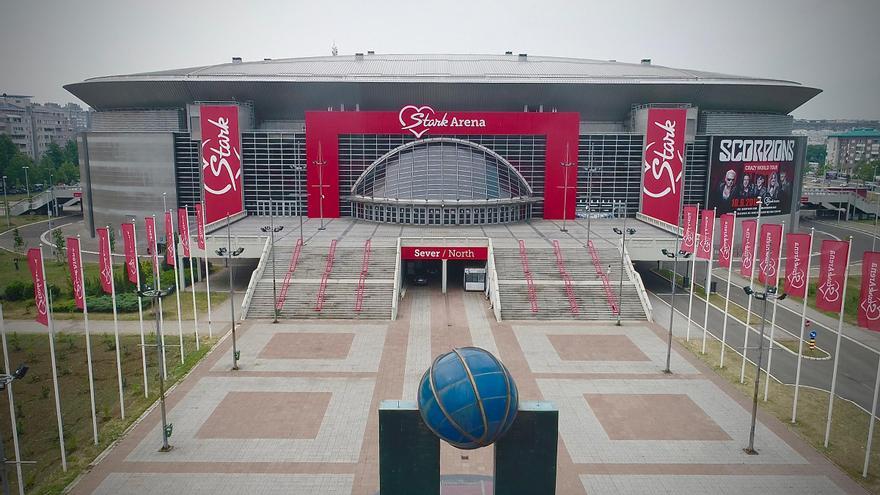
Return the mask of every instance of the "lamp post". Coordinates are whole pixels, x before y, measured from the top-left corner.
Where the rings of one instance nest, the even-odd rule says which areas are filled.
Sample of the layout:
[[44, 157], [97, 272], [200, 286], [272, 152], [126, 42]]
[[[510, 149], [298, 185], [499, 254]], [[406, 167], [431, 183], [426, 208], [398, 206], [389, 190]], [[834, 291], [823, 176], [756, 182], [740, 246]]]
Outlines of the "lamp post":
[[622, 292], [624, 271], [625, 251], [626, 236], [628, 235], [632, 236], [636, 233], [636, 229], [626, 227], [626, 216], [624, 216], [624, 227], [620, 229], [614, 226], [613, 231], [617, 234], [621, 236], [621, 247], [620, 272], [617, 319], [616, 325], [621, 327]]
[[876, 232], [878, 227], [877, 216], [878, 210], [880, 210], [880, 193], [878, 193], [876, 185], [876, 178], [878, 174], [878, 167], [880, 167], [880, 161], [877, 161], [874, 168], [874, 174], [873, 181], [871, 181], [875, 183], [874, 189], [875, 195], [877, 198], [878, 205], [875, 208], [874, 223], [874, 227], [875, 233], [872, 237], [872, 251], [875, 251], [877, 234]]
[[173, 425], [167, 423], [164, 382], [164, 375], [163, 371], [165, 366], [164, 357], [164, 347], [158, 309], [161, 298], [166, 296], [175, 291], [176, 285], [171, 285], [165, 289], [151, 288], [145, 285], [138, 291], [139, 297], [147, 297], [152, 299], [152, 304], [156, 325], [156, 337], [159, 363], [158, 370], [158, 375], [160, 398], [161, 427], [162, 439], [162, 447], [158, 450], [161, 452], [168, 452], [173, 448], [168, 441], [172, 431]]
[[49, 189], [46, 191], [49, 196], [48, 201], [46, 206], [47, 210], [48, 222], [48, 226], [51, 231], [52, 227], [52, 219], [53, 215], [51, 206], [52, 192], [52, 184], [53, 176], [51, 173], [49, 176]]
[[[303, 236], [303, 227], [302, 210], [301, 197], [297, 199], [297, 215], [299, 218], [300, 244], [302, 245], [304, 241]], [[302, 180], [302, 174], [304, 170], [304, 167], [300, 165], [294, 165], [293, 167], [297, 174], [297, 184], [305, 186]]]
[[[11, 463], [19, 465], [24, 462], [17, 459], [14, 461], [8, 461], [5, 452], [5, 444], [3, 438], [6, 435], [0, 435], [0, 465], [0, 475], [2, 475], [2, 487], [4, 495], [10, 495], [10, 491], [7, 473], [7, 463]], [[5, 390], [6, 386], [15, 380], [24, 378], [29, 368], [23, 364], [11, 374], [0, 374], [0, 391]], [[19, 469], [19, 482], [21, 482], [21, 473]], [[5, 347], [5, 339], [4, 341], [4, 349]]]
[[30, 209], [31, 205], [31, 198], [29, 185], [28, 166], [24, 166], [22, 167], [25, 173], [26, 183], [26, 189], [28, 204], [28, 209]]
[[239, 370], [237, 363], [239, 357], [239, 352], [236, 345], [235, 323], [233, 274], [232, 257], [237, 257], [245, 250], [241, 246], [234, 251], [231, 248], [231, 237], [229, 225], [229, 215], [228, 213], [226, 219], [227, 241], [227, 247], [217, 249], [216, 252], [219, 256], [227, 258], [227, 265], [229, 273], [230, 304], [231, 316], [232, 346], [233, 365], [231, 370]]
[[7, 195], [7, 176], [3, 174], [2, 178], [4, 197], [5, 214], [7, 221], [7, 227], [11, 227], [10, 213]]
[[[757, 455], [758, 453], [754, 448], [754, 441], [758, 400], [758, 396], [762, 357], [764, 336], [766, 319], [767, 303], [767, 299], [776, 299], [781, 300], [787, 297], [785, 293], [777, 295], [777, 288], [772, 286], [765, 288], [765, 292], [756, 292], [749, 286], [745, 286], [743, 290], [747, 296], [763, 301], [762, 320], [758, 349], [758, 357], [756, 363], [756, 372], [750, 428], [749, 439], [749, 445], [743, 450], [750, 455]], [[744, 355], [748, 349], [744, 349]]]
[[[261, 227], [261, 232], [270, 232], [270, 242], [272, 269], [273, 301], [273, 323], [278, 323], [278, 311], [276, 306], [277, 302], [276, 275], [274, 244], [274, 234], [279, 231], [283, 230], [283, 226], [274, 227], [274, 217], [270, 214], [270, 225], [268, 226]], [[271, 204], [270, 206], [270, 213], [271, 211]]]
[[681, 258], [686, 259], [692, 254], [679, 249], [677, 253], [663, 248], [662, 253], [668, 258], [673, 259], [673, 275], [671, 281], [671, 287], [670, 320], [668, 332], [667, 352], [665, 373], [671, 373], [670, 365], [671, 355], [671, 348], [673, 333], [673, 324], [675, 311], [674, 308], [674, 303], [676, 286], [678, 259]]
[[567, 212], [567, 198], [569, 186], [568, 183], [568, 177], [570, 168], [576, 166], [577, 164], [569, 160], [569, 146], [567, 142], [566, 147], [566, 156], [564, 161], [559, 164], [563, 169], [564, 174], [563, 197], [563, 202], [562, 223], [561, 232], [567, 232], [566, 226]]
[[[592, 174], [595, 170], [595, 167], [590, 163], [585, 169], [587, 173], [587, 244], [589, 247], [591, 240], [591, 223], [592, 211], [591, 200], [592, 178]], [[592, 153], [590, 152], [589, 158], [590, 162], [592, 161]]]
[[319, 189], [319, 207], [320, 225], [318, 230], [325, 230], [323, 212], [324, 193], [323, 174], [323, 169], [326, 164], [326, 160], [323, 159], [322, 148], [320, 141], [319, 143], [318, 158], [312, 163], [318, 167], [319, 183], [318, 187]]

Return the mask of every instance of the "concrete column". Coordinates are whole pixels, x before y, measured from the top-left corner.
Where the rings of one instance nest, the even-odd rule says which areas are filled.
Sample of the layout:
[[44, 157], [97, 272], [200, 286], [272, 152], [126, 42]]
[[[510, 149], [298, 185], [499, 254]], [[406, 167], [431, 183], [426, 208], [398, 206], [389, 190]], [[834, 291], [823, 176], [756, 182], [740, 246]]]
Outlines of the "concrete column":
[[494, 489], [496, 494], [515, 495], [539, 494], [551, 495], [556, 493], [557, 456], [558, 442], [558, 410], [554, 404], [550, 402], [520, 401], [516, 419], [508, 432], [495, 443]]
[[379, 462], [380, 494], [385, 495], [407, 495], [411, 494], [430, 495], [440, 495], [440, 448], [439, 439], [423, 423], [415, 401], [405, 401], [385, 400], [380, 403], [379, 414]]
[[447, 260], [443, 258], [442, 263], [442, 293], [446, 295], [447, 289]]

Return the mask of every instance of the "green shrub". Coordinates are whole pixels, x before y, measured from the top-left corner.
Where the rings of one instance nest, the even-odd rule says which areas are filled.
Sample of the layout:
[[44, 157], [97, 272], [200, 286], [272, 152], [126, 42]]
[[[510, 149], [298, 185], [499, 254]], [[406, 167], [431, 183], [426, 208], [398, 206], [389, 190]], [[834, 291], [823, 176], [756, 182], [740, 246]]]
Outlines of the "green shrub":
[[[16, 301], [24, 299], [29, 296], [27, 291], [28, 285], [21, 281], [14, 281], [8, 284], [4, 292], [4, 299], [8, 301]], [[32, 285], [30, 285], [31, 289], [30, 295], [32, 293]]]

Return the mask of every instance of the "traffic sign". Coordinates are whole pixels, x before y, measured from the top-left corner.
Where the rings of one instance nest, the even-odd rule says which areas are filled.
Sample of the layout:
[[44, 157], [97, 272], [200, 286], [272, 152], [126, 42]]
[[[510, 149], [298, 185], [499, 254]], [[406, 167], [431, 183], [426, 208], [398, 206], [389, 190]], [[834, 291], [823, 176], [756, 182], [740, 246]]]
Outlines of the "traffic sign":
[[810, 339], [815, 339], [817, 336], [817, 332], [815, 331], [811, 331], [809, 334]]

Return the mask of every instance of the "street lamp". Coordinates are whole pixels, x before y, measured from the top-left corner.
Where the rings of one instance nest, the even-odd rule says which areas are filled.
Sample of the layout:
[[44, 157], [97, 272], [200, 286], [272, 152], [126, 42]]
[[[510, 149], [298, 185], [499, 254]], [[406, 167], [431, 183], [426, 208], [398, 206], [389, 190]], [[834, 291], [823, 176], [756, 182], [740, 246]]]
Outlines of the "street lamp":
[[231, 315], [232, 347], [233, 363], [232, 370], [239, 370], [237, 363], [240, 355], [236, 345], [234, 301], [233, 270], [232, 257], [237, 257], [244, 251], [244, 247], [239, 247], [234, 252], [231, 248], [231, 237], [229, 225], [229, 216], [228, 213], [226, 219], [227, 241], [227, 248], [221, 247], [215, 251], [219, 256], [227, 258], [227, 265], [229, 273], [230, 305]]
[[680, 250], [677, 253], [664, 248], [662, 252], [663, 255], [674, 260], [673, 265], [673, 275], [671, 281], [670, 323], [669, 324], [668, 335], [667, 352], [665, 373], [671, 373], [670, 365], [671, 355], [671, 348], [673, 333], [673, 324], [675, 311], [674, 304], [676, 286], [678, 259], [681, 258], [686, 259], [690, 257], [691, 253]]
[[[592, 175], [596, 168], [591, 164], [584, 168], [587, 174], [587, 244], [589, 247], [591, 240], [591, 222], [592, 212], [591, 199], [592, 179]], [[592, 161], [592, 153], [590, 153], [589, 160]]]
[[324, 224], [323, 207], [324, 198], [323, 169], [327, 162], [323, 158], [321, 143], [319, 141], [318, 158], [312, 163], [318, 167], [319, 183], [319, 207], [320, 225], [318, 230], [325, 230]]
[[4, 199], [5, 213], [7, 221], [7, 227], [11, 227], [10, 213], [7, 195], [7, 176], [3, 174], [2, 179], [3, 185]]
[[567, 142], [566, 147], [566, 154], [565, 161], [561, 162], [560, 165], [563, 169], [564, 173], [563, 198], [563, 202], [562, 223], [561, 232], [567, 232], [566, 226], [567, 210], [567, 198], [569, 186], [568, 181], [569, 169], [577, 165], [577, 163], [569, 161], [569, 146]]
[[624, 269], [625, 246], [627, 234], [631, 236], [636, 233], [636, 229], [632, 228], [626, 228], [626, 216], [624, 216], [624, 226], [622, 230], [616, 227], [612, 228], [614, 232], [622, 237], [620, 267], [620, 275], [619, 288], [618, 303], [617, 320], [616, 325], [621, 327], [622, 292]]
[[22, 167], [25, 173], [26, 183], [26, 188], [28, 204], [28, 209], [30, 209], [31, 205], [31, 198], [29, 186], [29, 182], [28, 171], [29, 167], [28, 166], [24, 166]]
[[[297, 216], [299, 217], [300, 237], [300, 244], [303, 245], [303, 235], [302, 202], [302, 194], [300, 194], [296, 201], [297, 207]], [[299, 189], [299, 185], [305, 186], [303, 181], [302, 174], [304, 171], [304, 167], [301, 165], [293, 165], [292, 167], [297, 173], [297, 183]]]
[[[271, 257], [272, 267], [272, 272], [273, 280], [272, 278], [273, 292], [273, 323], [278, 323], [278, 311], [276, 306], [277, 302], [276, 277], [274, 242], [274, 234], [279, 231], [283, 230], [283, 226], [274, 227], [274, 217], [270, 215], [270, 225], [268, 226], [261, 227], [262, 232], [269, 232], [270, 234]], [[270, 207], [270, 213], [271, 211], [271, 205]]]
[[[5, 454], [5, 445], [3, 439], [4, 435], [0, 435], [0, 464], [3, 464], [0, 468], [0, 474], [2, 474], [2, 487], [4, 495], [10, 495], [10, 490], [8, 480], [6, 464], [9, 463], [19, 463], [22, 461], [8, 461]], [[23, 379], [29, 369], [27, 365], [22, 364], [11, 374], [0, 374], [0, 391], [5, 390], [6, 386], [15, 380]]]
[[[758, 402], [758, 393], [762, 359], [764, 332], [766, 320], [767, 300], [777, 299], [782, 301], [786, 296], [785, 292], [777, 295], [777, 287], [766, 287], [764, 292], [756, 292], [749, 286], [745, 286], [743, 290], [747, 296], [763, 301], [762, 318], [758, 349], [758, 356], [756, 364], [756, 372], [751, 419], [749, 438], [749, 446], [743, 450], [750, 455], [757, 455], [758, 453], [754, 448], [754, 441], [756, 422], [756, 417]], [[742, 350], [745, 356], [747, 349]]]
[[168, 452], [173, 448], [168, 442], [173, 426], [167, 423], [165, 399], [165, 395], [163, 371], [165, 368], [164, 355], [164, 347], [160, 322], [160, 314], [159, 307], [160, 299], [170, 294], [175, 291], [176, 285], [173, 284], [164, 289], [152, 288], [145, 285], [138, 291], [140, 297], [152, 298], [152, 306], [155, 317], [156, 327], [156, 337], [159, 363], [158, 372], [159, 381], [162, 442], [162, 447], [158, 450], [161, 452]]

